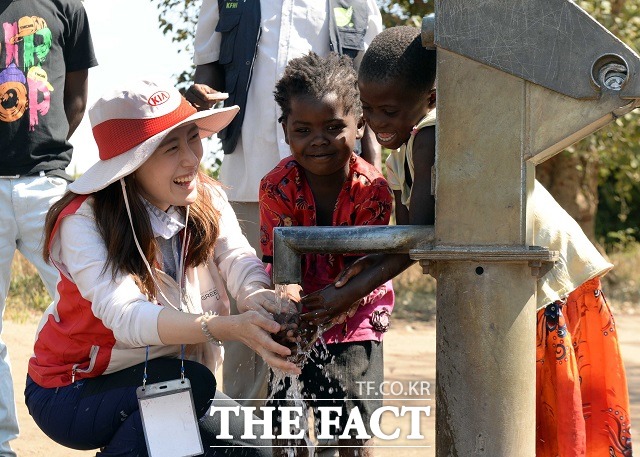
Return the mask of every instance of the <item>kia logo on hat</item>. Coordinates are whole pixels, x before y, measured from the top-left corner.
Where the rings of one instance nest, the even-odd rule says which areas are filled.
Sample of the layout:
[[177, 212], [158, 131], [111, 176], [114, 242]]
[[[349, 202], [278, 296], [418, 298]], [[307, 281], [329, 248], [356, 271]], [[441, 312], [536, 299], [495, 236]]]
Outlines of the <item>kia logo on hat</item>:
[[170, 96], [168, 92], [164, 91], [158, 91], [149, 97], [148, 101], [149, 105], [153, 106], [157, 106], [162, 104], [169, 100]]
[[[87, 170], [67, 188], [76, 194], [88, 194], [99, 191], [136, 171], [157, 149], [171, 131], [182, 126], [193, 123], [199, 128], [199, 138], [207, 138], [225, 128], [239, 111], [239, 106], [198, 111], [180, 94], [171, 81], [164, 80], [159, 83], [146, 80], [130, 81], [125, 87], [110, 90], [97, 100], [89, 110], [89, 116], [95, 141], [98, 147], [100, 160]], [[9, 67], [21, 74], [23, 73], [13, 64]], [[43, 71], [35, 76], [44, 79], [46, 75]], [[3, 76], [5, 72], [0, 72], [0, 87]]]

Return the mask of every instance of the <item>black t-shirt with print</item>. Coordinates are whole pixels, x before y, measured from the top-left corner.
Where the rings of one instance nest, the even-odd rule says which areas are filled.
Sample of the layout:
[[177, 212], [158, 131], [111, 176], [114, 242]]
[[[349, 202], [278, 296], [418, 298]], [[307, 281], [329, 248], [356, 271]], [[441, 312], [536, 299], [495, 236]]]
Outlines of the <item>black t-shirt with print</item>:
[[0, 106], [0, 176], [34, 174], [42, 171], [51, 172], [55, 175], [64, 176], [64, 170], [71, 160], [72, 146], [66, 139], [69, 127], [64, 109], [64, 96], [65, 74], [94, 67], [97, 63], [94, 55], [87, 16], [80, 0], [0, 0]]

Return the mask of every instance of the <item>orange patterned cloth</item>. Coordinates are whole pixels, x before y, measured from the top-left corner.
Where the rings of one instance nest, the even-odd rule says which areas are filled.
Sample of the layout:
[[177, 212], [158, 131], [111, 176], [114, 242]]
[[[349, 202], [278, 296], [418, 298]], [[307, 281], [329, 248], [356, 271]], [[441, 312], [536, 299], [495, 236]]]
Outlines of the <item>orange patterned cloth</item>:
[[569, 294], [566, 300], [555, 302], [538, 311], [537, 320], [536, 383], [537, 391], [536, 457], [632, 457], [629, 398], [625, 372], [620, 352], [616, 326], [609, 306], [601, 289], [600, 279], [596, 278], [586, 282]]

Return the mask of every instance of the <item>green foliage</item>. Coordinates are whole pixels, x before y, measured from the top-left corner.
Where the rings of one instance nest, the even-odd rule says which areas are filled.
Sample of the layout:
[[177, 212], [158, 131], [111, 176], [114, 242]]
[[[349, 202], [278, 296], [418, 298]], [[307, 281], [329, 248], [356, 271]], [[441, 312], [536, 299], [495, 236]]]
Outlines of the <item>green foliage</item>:
[[[172, 42], [176, 43], [177, 52], [185, 52], [193, 55], [193, 43], [202, 0], [150, 0], [157, 5], [159, 12], [158, 18], [160, 30], [166, 35], [171, 37]], [[222, 158], [219, 143], [212, 141], [205, 141], [205, 148], [206, 154], [203, 164], [204, 171], [214, 179], [218, 179]], [[180, 69], [179, 73], [174, 74], [177, 87], [183, 92], [192, 84], [195, 68], [193, 62], [188, 69]]]
[[[159, 27], [163, 34], [171, 37], [172, 42], [177, 44], [176, 48], [179, 53], [183, 52], [193, 54], [193, 43], [197, 21], [199, 14], [201, 4], [201, 0], [150, 0], [157, 5], [159, 12], [158, 19]], [[177, 86], [182, 90], [186, 90], [192, 82], [195, 66], [192, 64], [189, 68], [180, 70], [175, 76], [177, 82]]]
[[600, 158], [599, 179], [599, 203], [596, 221], [596, 228], [598, 236], [602, 239], [608, 250], [612, 248], [621, 248], [632, 242], [640, 239], [640, 132], [637, 113], [630, 113], [591, 137], [578, 144], [577, 148], [581, 146], [596, 150]]
[[376, 0], [380, 9], [384, 26], [389, 27], [401, 25], [412, 25], [417, 27], [421, 26], [422, 18], [426, 15], [434, 12], [434, 1], [410, 0]]
[[223, 153], [221, 147], [221, 143], [213, 140], [205, 140], [205, 151], [207, 151], [204, 157], [201, 165], [207, 175], [217, 180], [219, 179], [220, 168], [222, 164]]

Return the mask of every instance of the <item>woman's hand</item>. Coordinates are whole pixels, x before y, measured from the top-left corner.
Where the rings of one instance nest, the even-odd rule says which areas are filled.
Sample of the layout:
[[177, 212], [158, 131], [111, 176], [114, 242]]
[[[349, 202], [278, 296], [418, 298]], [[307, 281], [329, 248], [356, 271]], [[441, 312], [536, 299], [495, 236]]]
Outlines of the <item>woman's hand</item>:
[[271, 316], [267, 317], [257, 310], [249, 310], [241, 314], [214, 318], [207, 321], [211, 334], [222, 340], [234, 340], [239, 341], [252, 349], [261, 356], [270, 367], [279, 369], [292, 374], [301, 374], [300, 369], [293, 363], [285, 359], [293, 353], [290, 349], [274, 341], [272, 335], [286, 329], [285, 325], [278, 324]]
[[286, 291], [287, 299], [281, 304], [277, 304], [275, 291], [269, 288], [263, 283], [256, 282], [247, 285], [242, 288], [236, 298], [238, 311], [241, 313], [251, 310], [257, 311], [266, 317], [274, 316], [281, 313], [288, 314], [293, 314], [299, 312], [295, 302], [300, 302], [300, 286], [296, 285], [288, 285]]
[[239, 313], [244, 313], [251, 310], [257, 311], [265, 317], [269, 317], [275, 314], [277, 310], [275, 292], [271, 289], [267, 288], [263, 283], [252, 283], [245, 286], [241, 289], [236, 298], [237, 306]]

